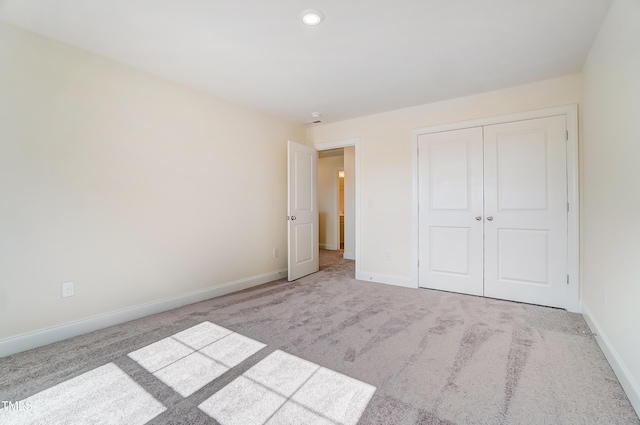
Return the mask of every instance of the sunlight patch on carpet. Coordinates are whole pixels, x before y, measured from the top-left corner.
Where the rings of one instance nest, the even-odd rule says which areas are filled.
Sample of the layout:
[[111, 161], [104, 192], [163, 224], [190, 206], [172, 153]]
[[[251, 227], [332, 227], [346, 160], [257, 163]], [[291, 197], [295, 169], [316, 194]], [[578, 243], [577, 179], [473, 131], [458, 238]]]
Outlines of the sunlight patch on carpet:
[[0, 421], [3, 425], [24, 424], [85, 424], [94, 423], [119, 425], [125, 423], [129, 425], [143, 425], [167, 409], [113, 363], [109, 363], [29, 397], [21, 402], [23, 408], [19, 410], [4, 409], [0, 411]]
[[376, 387], [281, 351], [277, 350], [271, 354], [202, 403], [199, 408], [222, 425], [305, 424], [323, 424], [356, 425], [375, 391]]
[[128, 356], [182, 396], [187, 397], [194, 393], [263, 348], [265, 344], [234, 332], [210, 322], [204, 322], [128, 354]]

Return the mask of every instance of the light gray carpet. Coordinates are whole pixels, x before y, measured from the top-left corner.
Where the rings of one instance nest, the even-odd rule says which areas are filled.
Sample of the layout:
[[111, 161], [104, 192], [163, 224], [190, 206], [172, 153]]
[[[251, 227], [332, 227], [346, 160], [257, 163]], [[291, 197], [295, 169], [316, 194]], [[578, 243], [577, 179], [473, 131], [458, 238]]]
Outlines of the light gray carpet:
[[[242, 396], [243, 381], [256, 375], [275, 355], [290, 356], [317, 366], [316, 370], [376, 387], [358, 423], [369, 424], [640, 424], [629, 402], [581, 316], [555, 309], [434, 291], [409, 289], [354, 280], [354, 263], [340, 258], [337, 252], [322, 252], [320, 272], [291, 283], [282, 280], [233, 294], [141, 319], [5, 358], [0, 359], [0, 400], [30, 400], [34, 410], [43, 396], [54, 401], [55, 392], [86, 381], [99, 372], [108, 371], [108, 379], [121, 381], [122, 391], [137, 402], [148, 402], [153, 424], [217, 424], [207, 412], [218, 410], [226, 393], [234, 395], [229, 400]], [[238, 341], [229, 350], [236, 349], [238, 344], [255, 347], [226, 370], [213, 374], [210, 383], [194, 385], [181, 375], [167, 378], [150, 366], [154, 360], [141, 355], [167, 345], [166, 341], [191, 334], [194, 326], [206, 327], [205, 321], [227, 329]], [[299, 423], [309, 423], [308, 413], [299, 413], [299, 405], [291, 404], [270, 419], [274, 423], [292, 423], [292, 418], [302, 418]], [[107, 410], [116, 423], [124, 407], [93, 400], [93, 410]], [[332, 396], [342, 404], [346, 391], [337, 384]], [[305, 396], [317, 406], [326, 401], [310, 390]], [[330, 413], [316, 423], [340, 423]], [[194, 356], [207, 356], [207, 348], [194, 347]], [[146, 419], [136, 404], [131, 417]], [[78, 407], [75, 423], [87, 423]], [[0, 409], [0, 424], [10, 416]], [[233, 411], [226, 409], [223, 414], [233, 419]], [[92, 424], [99, 422], [99, 416], [90, 416]], [[134, 382], [144, 390], [141, 395]]]

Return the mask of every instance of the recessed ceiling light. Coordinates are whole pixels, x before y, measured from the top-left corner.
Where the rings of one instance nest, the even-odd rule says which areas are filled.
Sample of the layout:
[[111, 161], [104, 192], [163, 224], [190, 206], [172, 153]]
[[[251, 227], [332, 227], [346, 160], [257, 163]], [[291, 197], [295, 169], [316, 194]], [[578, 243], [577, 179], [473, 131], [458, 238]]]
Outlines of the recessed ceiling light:
[[324, 15], [321, 11], [314, 9], [308, 9], [303, 11], [300, 15], [303, 23], [310, 26], [314, 26], [320, 24], [324, 19]]

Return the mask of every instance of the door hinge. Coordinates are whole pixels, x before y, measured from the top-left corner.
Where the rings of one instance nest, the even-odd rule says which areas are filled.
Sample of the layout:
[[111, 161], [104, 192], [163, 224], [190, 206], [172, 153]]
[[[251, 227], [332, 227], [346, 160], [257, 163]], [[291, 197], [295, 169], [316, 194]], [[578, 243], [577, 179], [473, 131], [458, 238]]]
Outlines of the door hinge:
[[570, 282], [570, 277], [567, 273], [566, 280], [566, 284], [569, 284]]
[[568, 201], [567, 203], [567, 212], [571, 211], [570, 210], [570, 205]]
[[568, 141], [569, 137], [569, 133], [567, 129], [566, 131], [566, 141]]

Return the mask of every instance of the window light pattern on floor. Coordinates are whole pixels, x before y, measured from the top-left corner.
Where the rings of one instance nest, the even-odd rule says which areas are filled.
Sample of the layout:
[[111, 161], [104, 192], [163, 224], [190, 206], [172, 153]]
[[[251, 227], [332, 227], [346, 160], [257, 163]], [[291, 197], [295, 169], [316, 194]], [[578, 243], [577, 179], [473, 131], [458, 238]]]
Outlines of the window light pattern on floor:
[[202, 403], [199, 408], [222, 425], [246, 425], [301, 424], [356, 425], [375, 391], [375, 387], [279, 350], [271, 354]]
[[167, 409], [149, 394], [130, 377], [112, 362], [61, 383], [25, 399], [20, 402], [22, 406], [29, 407], [14, 411], [7, 409], [0, 410], [0, 421], [3, 425], [22, 424], [90, 424], [94, 423], [120, 425], [143, 425]]
[[128, 356], [184, 397], [189, 396], [263, 348], [265, 344], [249, 338], [209, 322], [203, 322], [193, 327], [128, 354]]

